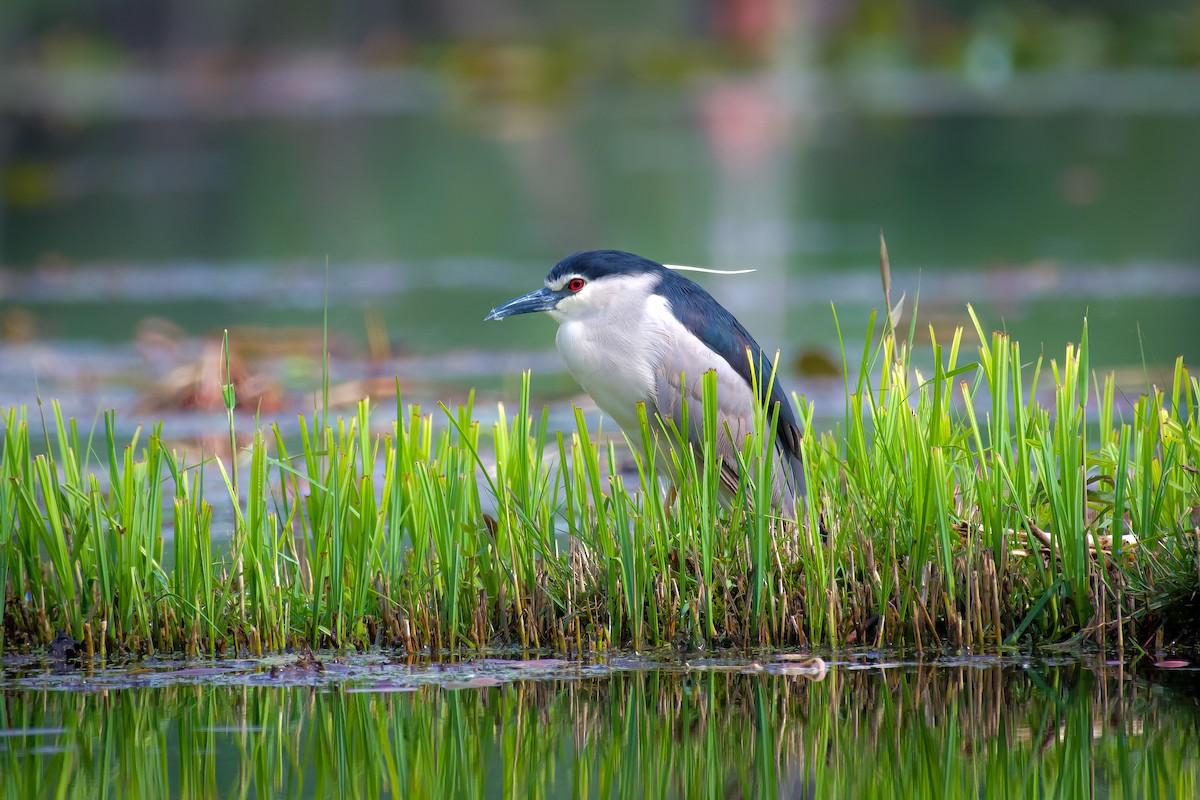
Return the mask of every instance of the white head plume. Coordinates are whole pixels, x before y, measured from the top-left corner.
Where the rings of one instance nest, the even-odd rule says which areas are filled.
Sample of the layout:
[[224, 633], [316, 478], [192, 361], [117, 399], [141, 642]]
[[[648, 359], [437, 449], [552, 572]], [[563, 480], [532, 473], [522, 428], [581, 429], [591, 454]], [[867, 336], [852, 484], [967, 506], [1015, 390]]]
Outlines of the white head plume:
[[663, 266], [669, 269], [677, 271], [705, 273], [709, 274], [724, 275], [738, 275], [752, 273], [756, 271], [755, 269], [731, 270], [723, 270], [699, 267], [680, 265], [664, 264]]

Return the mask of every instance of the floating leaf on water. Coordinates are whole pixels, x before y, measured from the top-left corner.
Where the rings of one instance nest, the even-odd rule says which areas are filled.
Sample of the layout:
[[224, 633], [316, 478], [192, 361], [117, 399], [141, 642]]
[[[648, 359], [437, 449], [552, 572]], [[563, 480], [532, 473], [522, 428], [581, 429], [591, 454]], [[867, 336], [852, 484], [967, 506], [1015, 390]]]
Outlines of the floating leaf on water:
[[805, 657], [795, 654], [790, 658], [784, 659], [782, 663], [768, 665], [767, 670], [775, 674], [804, 676], [817, 681], [823, 680], [828, 671], [826, 662], [818, 657], [809, 656]]
[[569, 663], [565, 659], [544, 658], [536, 659], [506, 662], [501, 662], [506, 666], [523, 669], [540, 669], [561, 667], [565, 666]]
[[502, 681], [496, 678], [483, 676], [468, 680], [467, 685], [471, 687], [488, 687], [500, 685]]

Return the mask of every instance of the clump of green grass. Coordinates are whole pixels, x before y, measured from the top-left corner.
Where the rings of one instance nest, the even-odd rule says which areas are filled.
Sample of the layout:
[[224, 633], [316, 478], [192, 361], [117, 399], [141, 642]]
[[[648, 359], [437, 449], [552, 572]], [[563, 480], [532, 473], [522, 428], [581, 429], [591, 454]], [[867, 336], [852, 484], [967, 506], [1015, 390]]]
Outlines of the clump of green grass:
[[[1200, 384], [1178, 360], [1170, 388], [1150, 387], [1127, 417], [1118, 411], [1114, 377], [1090, 373], [1087, 328], [1060, 360], [1023, 360], [1020, 346], [1002, 333], [987, 334], [971, 312], [980, 345], [968, 362], [959, 329], [945, 340], [930, 329], [931, 367], [914, 364], [915, 325], [904, 335], [871, 319], [856, 377], [846, 379], [844, 420], [832, 431], [815, 430], [811, 405], [800, 399], [808, 493], [794, 525], [777, 518], [770, 505], [771, 459], [760, 458], [774, 422], [764, 414], [741, 456], [743, 491], [723, 506], [717, 491], [715, 388], [710, 382], [702, 409], [705, 444], [689, 449], [672, 430], [632, 452], [637, 477], [622, 474], [623, 447], [598, 439], [578, 412], [574, 430], [550, 431], [546, 410], [531, 409], [528, 373], [514, 414], [503, 407], [489, 432], [477, 422], [472, 403], [428, 413], [399, 401], [383, 423], [369, 398], [349, 418], [300, 417], [300, 449], [293, 453], [279, 426], [256, 426], [243, 471], [218, 456], [196, 461], [165, 444], [161, 426], [118, 444], [111, 412], [98, 441], [81, 440], [76, 424], [51, 403], [49, 423], [31, 426], [23, 408], [5, 411], [0, 474], [0, 625], [7, 647], [41, 645], [62, 629], [94, 651], [266, 652], [299, 645], [343, 647], [474, 648], [503, 644], [577, 652], [613, 646], [875, 644], [978, 647], [1082, 637], [1117, 645], [1146, 646], [1194, 599], [1200, 579]], [[674, 500], [664, 503], [656, 451], [675, 441], [666, 458], [678, 480]], [[201, 472], [216, 469], [226, 478], [226, 496], [206, 497]], [[233, 531], [212, 531], [214, 503], [232, 509]], [[164, 560], [163, 535], [174, 535], [174, 561]]]

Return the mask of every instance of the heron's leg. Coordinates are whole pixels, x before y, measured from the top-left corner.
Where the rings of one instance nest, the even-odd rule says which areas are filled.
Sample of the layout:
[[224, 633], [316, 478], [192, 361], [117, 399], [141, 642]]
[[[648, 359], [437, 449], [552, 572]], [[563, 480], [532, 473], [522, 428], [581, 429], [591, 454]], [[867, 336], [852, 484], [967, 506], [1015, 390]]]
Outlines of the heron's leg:
[[663, 506], [664, 514], [669, 514], [671, 507], [673, 506], [678, 494], [677, 485], [673, 482], [668, 483], [666, 494], [663, 501]]

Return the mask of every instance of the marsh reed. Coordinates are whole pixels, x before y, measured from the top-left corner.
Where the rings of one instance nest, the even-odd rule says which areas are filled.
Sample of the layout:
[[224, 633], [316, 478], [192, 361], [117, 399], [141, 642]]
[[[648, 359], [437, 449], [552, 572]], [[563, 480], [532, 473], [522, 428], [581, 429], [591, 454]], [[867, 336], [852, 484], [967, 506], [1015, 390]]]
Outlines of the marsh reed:
[[[254, 654], [297, 646], [459, 649], [506, 645], [577, 653], [612, 647], [894, 644], [920, 647], [999, 647], [1027, 638], [1044, 642], [1077, 637], [1127, 647], [1149, 647], [1167, 637], [1197, 635], [1194, 610], [1200, 575], [1200, 386], [1180, 358], [1169, 387], [1150, 387], [1122, 414], [1113, 376], [1090, 373], [1087, 328], [1059, 359], [1028, 358], [1003, 332], [987, 333], [971, 312], [979, 344], [968, 358], [960, 328], [944, 340], [930, 327], [924, 369], [915, 365], [916, 324], [905, 335], [871, 317], [858, 370], [846, 370], [844, 420], [827, 432], [813, 427], [813, 407], [800, 397], [808, 494], [793, 526], [776, 519], [758, 486], [771, 485], [754, 440], [743, 451], [745, 491], [725, 507], [718, 496], [714, 448], [675, 447], [673, 472], [680, 477], [673, 502], [665, 504], [653, 453], [597, 438], [579, 411], [573, 430], [549, 430], [547, 410], [532, 408], [527, 373], [515, 413], [501, 404], [496, 425], [483, 430], [471, 404], [429, 412], [397, 402], [387, 413], [364, 398], [352, 417], [300, 416], [298, 446], [277, 425], [259, 425], [236, 459], [198, 458], [168, 445], [161, 424], [119, 441], [112, 411], [87, 438], [54, 402], [32, 422], [25, 408], [4, 411], [0, 477], [0, 574], [3, 647], [19, 649], [46, 643], [61, 629], [86, 653], [170, 651]], [[206, 495], [204, 472], [221, 473], [227, 492]], [[232, 511], [232, 530], [212, 530], [217, 505]], [[711, 396], [701, 412], [711, 442], [717, 427]], [[170, 564], [162, 543], [174, 537]]]

